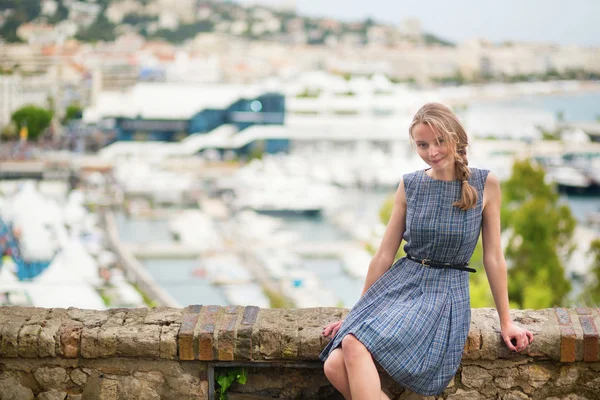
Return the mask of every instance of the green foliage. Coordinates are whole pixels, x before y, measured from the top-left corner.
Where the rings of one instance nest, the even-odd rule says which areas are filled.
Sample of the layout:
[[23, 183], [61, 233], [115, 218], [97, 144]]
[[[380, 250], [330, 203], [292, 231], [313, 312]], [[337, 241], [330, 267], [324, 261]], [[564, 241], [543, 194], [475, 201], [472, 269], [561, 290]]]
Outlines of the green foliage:
[[[381, 208], [380, 207], [379, 215], [381, 223], [387, 226], [393, 210], [395, 195], [390, 195], [384, 202]], [[402, 240], [394, 259], [396, 260], [406, 255], [403, 249], [404, 245], [406, 242]], [[373, 254], [375, 253], [376, 249], [369, 245], [368, 244], [366, 250]]]
[[477, 273], [470, 274], [470, 291], [471, 307], [475, 308], [490, 307], [495, 307], [495, 305], [488, 281], [486, 275], [483, 263], [483, 248], [481, 238], [477, 244], [470, 261], [470, 267], [476, 269]]
[[600, 307], [600, 239], [596, 239], [590, 244], [589, 253], [593, 258], [592, 264], [590, 270], [592, 277], [592, 281], [586, 285], [584, 293], [581, 300], [586, 303], [592, 303], [584, 305], [591, 307]]
[[171, 43], [180, 43], [186, 40], [194, 38], [198, 33], [205, 32], [211, 32], [214, 26], [213, 22], [208, 20], [200, 21], [190, 24], [181, 24], [176, 30], [160, 29], [148, 37], [153, 38], [158, 38], [166, 40]]
[[263, 157], [266, 151], [266, 143], [262, 140], [258, 141], [255, 141], [252, 145], [250, 149], [250, 153], [248, 155], [248, 162], [249, 162], [254, 159], [259, 159], [260, 161]]
[[16, 31], [21, 24], [31, 21], [38, 17], [41, 11], [40, 0], [2, 0], [0, 3], [0, 11], [8, 10], [12, 10], [12, 12], [0, 27], [0, 37], [4, 38], [7, 42], [21, 42], [22, 40], [17, 36]]
[[297, 95], [295, 96], [298, 98], [317, 98], [320, 96], [321, 92], [321, 90], [319, 89], [313, 90], [309, 90], [307, 87], [305, 90]]
[[270, 308], [293, 308], [295, 307], [292, 301], [290, 300], [282, 294], [271, 290], [265, 286], [263, 289], [264, 294], [268, 297], [270, 304]]
[[135, 25], [142, 24], [155, 21], [158, 20], [158, 16], [144, 15], [143, 14], [131, 13], [132, 14], [128, 14], [123, 18], [122, 23], [124, 24]]
[[73, 104], [67, 107], [65, 115], [62, 122], [63, 124], [67, 124], [70, 120], [81, 119], [82, 117], [82, 112], [83, 110], [79, 105]]
[[133, 288], [141, 295], [144, 302], [147, 306], [148, 307], [155, 307], [159, 305], [156, 301], [151, 298], [143, 291], [141, 289], [137, 284], [132, 284]]
[[77, 33], [76, 39], [83, 41], [93, 42], [100, 41], [113, 41], [115, 38], [115, 25], [109, 21], [102, 11], [96, 19], [90, 26], [83, 30]]
[[506, 258], [510, 265], [509, 272], [509, 297], [520, 308], [544, 308], [564, 305], [567, 295], [571, 289], [571, 283], [566, 279], [562, 260], [568, 258], [573, 250], [572, 238], [576, 223], [569, 207], [559, 203], [558, 195], [553, 187], [545, 183], [543, 168], [534, 166], [527, 160], [514, 162], [511, 178], [503, 184], [502, 228], [510, 230], [510, 238], [505, 252]]
[[445, 85], [450, 85], [448, 84], [457, 85], [461, 85], [465, 84], [467, 80], [465, 76], [462, 74], [460, 70], [457, 70], [455, 74], [453, 76], [439, 77], [430, 78], [433, 82]]
[[218, 397], [217, 396], [218, 400], [226, 400], [226, 392], [233, 383], [237, 382], [241, 384], [245, 384], [247, 379], [247, 371], [243, 368], [227, 368], [223, 371], [218, 372], [216, 379], [218, 386], [215, 391], [215, 393]]
[[24, 126], [26, 126], [28, 130], [29, 138], [33, 140], [40, 136], [50, 125], [53, 116], [53, 112], [33, 105], [29, 105], [21, 108], [14, 112], [11, 118], [17, 127], [17, 132]]
[[423, 41], [424, 39], [425, 44], [432, 45], [430, 44], [435, 44], [448, 47], [454, 47], [457, 45], [452, 42], [446, 40], [429, 33], [425, 33], [423, 36]]
[[18, 133], [14, 124], [15, 123], [10, 123], [6, 125], [5, 125], [0, 132], [0, 140], [6, 140], [8, 141], [16, 139]]
[[57, 8], [54, 14], [49, 18], [48, 23], [55, 25], [56, 24], [68, 18], [69, 12], [68, 8], [65, 6], [61, 0], [57, 1]]

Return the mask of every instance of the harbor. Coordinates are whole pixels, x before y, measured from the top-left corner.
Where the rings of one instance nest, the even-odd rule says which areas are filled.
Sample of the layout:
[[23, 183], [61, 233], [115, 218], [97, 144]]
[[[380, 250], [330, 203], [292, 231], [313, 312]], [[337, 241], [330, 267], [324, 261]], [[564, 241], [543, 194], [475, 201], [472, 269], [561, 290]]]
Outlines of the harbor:
[[[3, 303], [40, 306], [72, 304], [93, 308], [132, 307], [159, 305], [182, 307], [188, 304], [250, 304], [262, 307], [293, 307], [352, 306], [361, 294], [372, 252], [379, 244], [385, 228], [380, 217], [381, 207], [393, 194], [404, 174], [427, 167], [416, 155], [407, 134], [402, 132], [404, 118], [395, 119], [352, 116], [334, 120], [325, 115], [289, 118], [275, 136], [270, 126], [256, 126], [244, 135], [255, 140], [286, 140], [286, 151], [265, 152], [256, 158], [240, 155], [220, 142], [234, 134], [230, 127], [220, 127], [213, 133], [188, 137], [179, 143], [117, 142], [96, 154], [75, 157], [51, 152], [36, 161], [4, 163], [0, 166], [4, 247], [9, 249], [2, 266]], [[578, 223], [574, 241], [578, 246], [564, 268], [577, 289], [589, 273], [590, 258], [586, 248], [600, 233], [600, 143], [595, 142], [595, 123], [557, 122], [549, 112], [521, 113], [519, 119], [496, 125], [493, 133], [478, 130], [479, 124], [505, 120], [506, 113], [501, 102], [497, 111], [487, 110], [484, 120], [477, 108], [463, 118], [477, 133], [470, 144], [469, 161], [471, 166], [489, 169], [503, 181], [509, 178], [512, 161], [529, 157], [544, 168], [548, 182], [555, 184], [564, 203], [569, 205]], [[563, 134], [563, 140], [549, 140], [529, 136], [539, 121], [553, 121]], [[46, 289], [51, 282], [65, 283], [55, 292]], [[523, 137], [503, 137], [502, 132], [520, 132]], [[367, 128], [375, 122], [379, 129], [376, 136]], [[225, 147], [211, 152], [210, 146]]]

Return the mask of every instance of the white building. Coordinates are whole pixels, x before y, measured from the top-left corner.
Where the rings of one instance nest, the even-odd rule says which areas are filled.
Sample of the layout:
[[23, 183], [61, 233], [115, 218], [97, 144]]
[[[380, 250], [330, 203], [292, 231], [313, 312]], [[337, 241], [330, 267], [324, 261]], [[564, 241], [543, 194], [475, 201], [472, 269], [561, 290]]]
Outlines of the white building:
[[35, 105], [46, 108], [48, 105], [48, 98], [55, 95], [55, 89], [48, 76], [38, 76], [24, 77], [15, 74], [13, 75], [0, 75], [0, 129], [10, 122], [12, 113], [24, 105]]

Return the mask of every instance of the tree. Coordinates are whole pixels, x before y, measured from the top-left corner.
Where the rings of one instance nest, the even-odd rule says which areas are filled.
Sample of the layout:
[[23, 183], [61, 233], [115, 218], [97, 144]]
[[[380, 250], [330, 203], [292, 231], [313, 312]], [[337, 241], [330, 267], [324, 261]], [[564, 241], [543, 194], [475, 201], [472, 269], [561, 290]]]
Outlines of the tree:
[[563, 305], [572, 286], [565, 276], [565, 272], [562, 262], [569, 257], [574, 248], [572, 238], [576, 223], [569, 207], [559, 203], [559, 197], [554, 187], [545, 183], [545, 173], [541, 167], [532, 165], [529, 160], [515, 162], [510, 179], [503, 184], [503, 199], [501, 225], [510, 235], [505, 253], [509, 268], [509, 297], [519, 308], [545, 308]]
[[[590, 244], [589, 253], [593, 258], [592, 264], [590, 270], [592, 277], [592, 281], [586, 287], [583, 295], [581, 301], [583, 303], [590, 307], [599, 307], [600, 301], [600, 239], [596, 239]], [[592, 304], [585, 304], [590, 303]]]
[[[390, 195], [384, 202], [380, 209], [379, 213], [380, 221], [383, 225], [387, 226], [389, 222], [394, 205], [395, 195]], [[405, 255], [403, 248], [406, 241], [402, 240], [398, 250], [395, 257], [395, 260]], [[370, 245], [367, 245], [367, 251], [373, 254], [376, 252], [376, 248], [374, 248]]]
[[82, 111], [83, 111], [81, 107], [75, 104], [72, 104], [67, 107], [65, 115], [63, 119], [62, 124], [65, 125], [71, 120], [80, 119], [82, 118]]
[[495, 307], [495, 305], [488, 281], [486, 277], [483, 261], [483, 248], [481, 238], [477, 244], [470, 261], [470, 267], [476, 269], [478, 273], [470, 273], [470, 293], [471, 307], [475, 308], [490, 307]]
[[18, 27], [22, 24], [33, 20], [39, 16], [41, 9], [41, 5], [39, 0], [4, 0], [0, 2], [0, 11], [8, 10], [12, 11], [5, 20], [3, 24], [0, 24], [0, 37], [2, 37], [8, 42], [20, 42], [21, 40], [16, 33]]
[[76, 34], [76, 39], [83, 41], [88, 41], [92, 42], [99, 41], [105, 41], [107, 42], [115, 40], [115, 25], [109, 21], [103, 12], [98, 14], [98, 15], [95, 21], [86, 29], [81, 31]]
[[50, 125], [53, 115], [52, 111], [37, 107], [32, 105], [28, 105], [21, 108], [14, 112], [11, 118], [17, 127], [17, 131], [20, 131], [22, 127], [27, 127], [28, 133], [28, 137], [31, 139], [35, 139], [41, 135]]

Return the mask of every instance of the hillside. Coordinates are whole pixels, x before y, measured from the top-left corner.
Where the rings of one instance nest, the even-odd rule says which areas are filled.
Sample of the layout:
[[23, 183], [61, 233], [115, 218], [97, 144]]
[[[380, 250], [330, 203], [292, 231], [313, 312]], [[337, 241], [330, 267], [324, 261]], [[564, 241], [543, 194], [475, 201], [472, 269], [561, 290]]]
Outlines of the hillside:
[[85, 1], [66, 0], [0, 0], [0, 36], [7, 42], [24, 42], [24, 37], [19, 28], [28, 23], [42, 26], [46, 29], [58, 28], [66, 32], [73, 32], [76, 39], [87, 42], [110, 41], [123, 32], [135, 31], [150, 39], [161, 38], [173, 43], [181, 43], [201, 32], [216, 32], [256, 40], [273, 40], [292, 43], [305, 43], [311, 45], [346, 43], [361, 45], [373, 42], [393, 44], [401, 40], [449, 46], [453, 44], [416, 28], [381, 24], [369, 18], [362, 21], [347, 22], [328, 18], [311, 18], [299, 15], [293, 10], [279, 9], [261, 5], [245, 6], [230, 1], [208, 0], [92, 0]]

